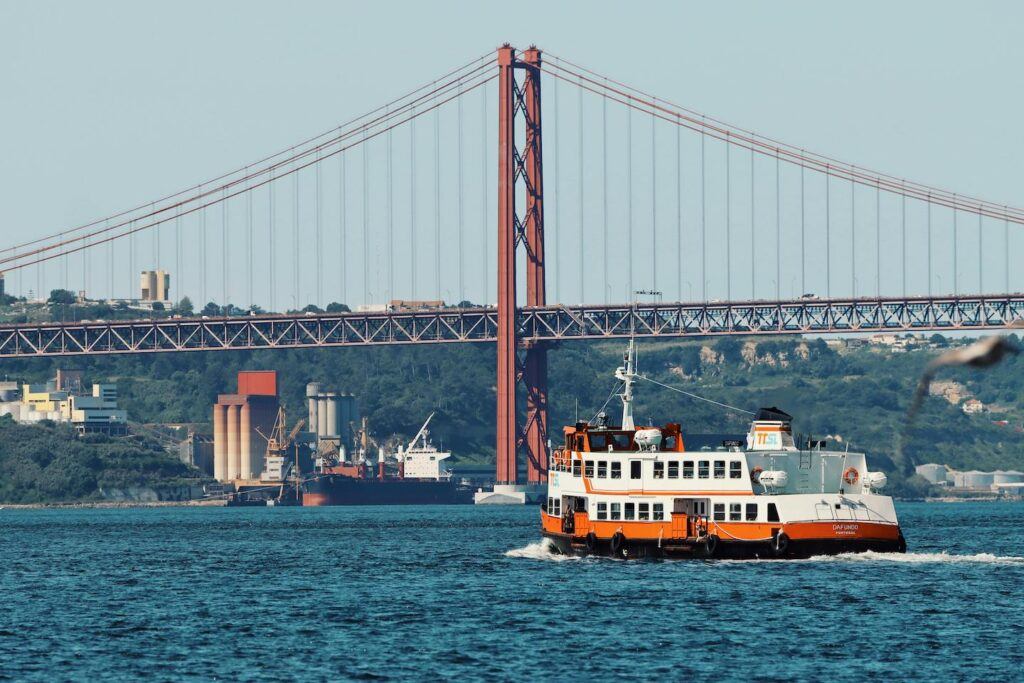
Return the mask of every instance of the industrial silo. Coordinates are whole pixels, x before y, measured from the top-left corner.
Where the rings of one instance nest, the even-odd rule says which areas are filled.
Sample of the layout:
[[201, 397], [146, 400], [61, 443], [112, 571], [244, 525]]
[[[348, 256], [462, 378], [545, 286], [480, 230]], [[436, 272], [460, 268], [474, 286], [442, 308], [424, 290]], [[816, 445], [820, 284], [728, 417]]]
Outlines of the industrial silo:
[[332, 392], [329, 392], [323, 395], [326, 409], [325, 432], [321, 435], [324, 437], [335, 437], [339, 434], [338, 423], [338, 395]]
[[318, 426], [318, 403], [317, 398], [321, 392], [321, 384], [314, 382], [309, 382], [306, 387], [306, 396], [308, 404], [308, 417], [307, 424], [309, 432], [318, 433], [317, 424]]
[[1020, 483], [1024, 483], [1024, 473], [1013, 470], [1008, 471], [997, 471], [993, 473], [993, 483], [998, 484]]
[[947, 474], [948, 470], [945, 465], [929, 463], [928, 464], [920, 465], [915, 468], [916, 473], [931, 483], [936, 484], [947, 482]]
[[228, 479], [227, 474], [227, 447], [226, 418], [227, 406], [223, 404], [218, 403], [213, 406], [214, 455], [214, 478], [218, 481], [225, 481]]
[[957, 473], [955, 480], [955, 484], [957, 488], [973, 489], [989, 489], [993, 482], [995, 473], [973, 470], [971, 471]]

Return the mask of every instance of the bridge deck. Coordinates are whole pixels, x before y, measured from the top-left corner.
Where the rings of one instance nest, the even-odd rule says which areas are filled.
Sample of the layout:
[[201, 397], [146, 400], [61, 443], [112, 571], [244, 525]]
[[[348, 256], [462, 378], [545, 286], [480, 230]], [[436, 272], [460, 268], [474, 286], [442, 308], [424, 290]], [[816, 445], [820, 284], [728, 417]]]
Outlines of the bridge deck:
[[[1005, 328], [1024, 318], [1024, 294], [971, 297], [854, 299], [617, 305], [527, 307], [518, 312], [518, 333], [523, 341], [648, 337], [675, 337], [725, 335], [985, 330]], [[125, 353], [380, 345], [495, 341], [498, 312], [493, 307], [409, 312], [271, 315], [228, 318], [176, 318], [172, 319], [0, 325], [0, 358]]]

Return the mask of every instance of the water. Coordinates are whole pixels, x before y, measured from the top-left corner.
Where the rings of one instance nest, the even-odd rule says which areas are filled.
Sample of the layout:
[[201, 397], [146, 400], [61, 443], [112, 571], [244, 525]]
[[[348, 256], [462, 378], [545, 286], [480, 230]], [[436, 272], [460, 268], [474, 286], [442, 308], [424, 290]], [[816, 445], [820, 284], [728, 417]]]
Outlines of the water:
[[1021, 679], [1024, 668], [1024, 504], [900, 504], [899, 509], [911, 552], [904, 556], [868, 554], [792, 562], [666, 561], [552, 558], [537, 540], [536, 509], [467, 507], [262, 509], [0, 510], [0, 677], [24, 680], [255, 679], [612, 679], [625, 675], [647, 679], [860, 680], [869, 676], [905, 679]]

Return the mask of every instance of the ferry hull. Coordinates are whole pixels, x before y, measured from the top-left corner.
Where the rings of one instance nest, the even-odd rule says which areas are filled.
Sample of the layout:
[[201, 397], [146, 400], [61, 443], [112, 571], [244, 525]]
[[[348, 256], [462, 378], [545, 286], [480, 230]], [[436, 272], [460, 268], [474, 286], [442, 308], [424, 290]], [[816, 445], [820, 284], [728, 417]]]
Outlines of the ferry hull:
[[306, 483], [303, 489], [302, 506], [379, 505], [467, 504], [472, 502], [472, 492], [452, 482], [443, 481], [401, 479], [365, 479], [336, 475], [325, 475]]
[[589, 547], [585, 540], [558, 533], [544, 532], [544, 536], [550, 540], [558, 553], [568, 555], [628, 558], [701, 559], [804, 559], [816, 556], [866, 552], [901, 553], [906, 551], [906, 545], [901, 536], [895, 540], [883, 539], [809, 539], [791, 541], [783, 552], [776, 551], [770, 542], [744, 541], [718, 541], [709, 549], [709, 544], [699, 541], [660, 542], [655, 539], [626, 540], [622, 546], [613, 551], [611, 541], [607, 539], [597, 541]]

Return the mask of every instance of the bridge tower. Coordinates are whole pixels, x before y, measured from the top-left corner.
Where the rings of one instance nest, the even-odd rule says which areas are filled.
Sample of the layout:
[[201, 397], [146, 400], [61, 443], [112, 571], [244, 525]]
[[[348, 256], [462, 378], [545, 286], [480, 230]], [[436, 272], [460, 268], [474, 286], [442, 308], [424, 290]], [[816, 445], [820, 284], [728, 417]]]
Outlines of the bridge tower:
[[[497, 483], [517, 484], [517, 456], [521, 446], [527, 458], [527, 483], [546, 482], [548, 465], [547, 346], [542, 342], [524, 347], [525, 353], [521, 361], [517, 322], [517, 250], [522, 244], [526, 265], [526, 306], [545, 306], [543, 188], [541, 106], [541, 51], [532, 46], [518, 57], [514, 48], [507, 44], [498, 49], [498, 270], [497, 387]], [[526, 387], [526, 424], [521, 430], [518, 421], [517, 386], [521, 376]], [[523, 145], [521, 150], [515, 145], [518, 120], [523, 122]], [[521, 191], [525, 198], [524, 214], [517, 213], [517, 196]], [[517, 71], [523, 76], [517, 82]]]

